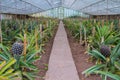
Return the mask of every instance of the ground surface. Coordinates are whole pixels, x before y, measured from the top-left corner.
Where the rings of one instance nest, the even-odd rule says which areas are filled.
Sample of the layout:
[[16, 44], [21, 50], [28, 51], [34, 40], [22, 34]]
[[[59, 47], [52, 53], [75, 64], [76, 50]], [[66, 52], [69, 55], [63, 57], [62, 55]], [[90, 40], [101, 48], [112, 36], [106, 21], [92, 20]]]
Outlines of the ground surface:
[[76, 67], [73, 60], [72, 55], [68, 41], [66, 32], [65, 31], [62, 21], [61, 21], [59, 25], [59, 27], [56, 35], [54, 41], [50, 57], [49, 61], [49, 65], [48, 70], [46, 75], [45, 80], [79, 80], [78, 74], [76, 68]]
[[[75, 40], [70, 34], [68, 30], [66, 28], [67, 35], [69, 42], [72, 53], [73, 58], [76, 66], [77, 70], [80, 80], [101, 80], [101, 78], [97, 75], [92, 75], [86, 78], [85, 76], [81, 74], [83, 71], [90, 67], [94, 65], [94, 63], [90, 62], [88, 62], [88, 60], [90, 56], [86, 54], [84, 54], [85, 52], [85, 48], [83, 46], [79, 46], [81, 45], [77, 42]], [[51, 52], [54, 39], [54, 37], [52, 38], [51, 38], [49, 42], [45, 45], [45, 54], [42, 54], [42, 58], [38, 61], [36, 63], [39, 68], [40, 72], [39, 73], [39, 77], [42, 77], [40, 78], [35, 80], [44, 80], [46, 79], [42, 76], [46, 76], [45, 75], [47, 71], [47, 65], [49, 61], [50, 54]], [[63, 67], [65, 65], [59, 65], [59, 67]], [[57, 65], [53, 65], [52, 67], [56, 66]], [[53, 79], [51, 80], [55, 80], [57, 79]], [[78, 79], [74, 79], [72, 80], [76, 80]], [[54, 30], [57, 31], [57, 30], [58, 29]], [[71, 72], [66, 72], [69, 73]], [[55, 36], [55, 34], [53, 35]], [[61, 49], [60, 47], [59, 49]], [[63, 80], [62, 78], [61, 80]], [[68, 80], [67, 78], [66, 80]], [[58, 69], [59, 71], [59, 68]], [[47, 77], [48, 79], [48, 76]]]
[[86, 76], [82, 75], [82, 72], [88, 68], [94, 65], [92, 62], [88, 62], [88, 60], [90, 56], [86, 54], [84, 54], [85, 52], [85, 48], [83, 46], [79, 46], [81, 45], [77, 42], [75, 40], [70, 34], [68, 30], [66, 29], [67, 34], [68, 38], [72, 53], [75, 64], [79, 75], [80, 80], [101, 80], [101, 78], [99, 76], [93, 75], [86, 78], [84, 77]]
[[45, 48], [45, 53], [40, 56], [42, 56], [41, 59], [36, 62], [36, 64], [38, 67], [40, 71], [39, 72], [39, 76], [40, 78], [35, 79], [38, 80], [44, 80], [44, 77], [48, 68], [48, 64], [50, 55], [52, 48], [53, 43], [55, 35], [57, 31], [58, 26], [56, 26], [55, 31], [53, 37], [51, 37], [51, 38], [45, 45], [44, 50]]

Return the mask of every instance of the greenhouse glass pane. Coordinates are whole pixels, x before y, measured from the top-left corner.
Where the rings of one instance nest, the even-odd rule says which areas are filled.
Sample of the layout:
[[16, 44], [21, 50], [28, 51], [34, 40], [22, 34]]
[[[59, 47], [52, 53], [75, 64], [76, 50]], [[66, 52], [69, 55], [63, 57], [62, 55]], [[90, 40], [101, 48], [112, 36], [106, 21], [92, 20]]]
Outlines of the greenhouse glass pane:
[[[1, 14], [2, 12], [6, 13], [11, 12], [15, 14], [17, 14], [19, 12], [20, 15], [22, 13], [27, 14], [31, 14], [33, 13], [46, 12], [47, 10], [50, 14], [49, 10], [53, 9], [61, 7], [65, 7], [66, 8], [75, 10], [83, 12], [84, 13], [91, 14], [95, 15], [93, 14], [98, 14], [99, 16], [100, 12], [102, 14], [108, 14], [106, 13], [113, 14], [119, 14], [119, 9], [118, 9], [120, 5], [120, 0], [0, 0], [0, 10]], [[53, 12], [55, 11], [54, 15], [55, 14], [56, 15], [57, 9], [56, 10], [56, 12], [54, 9]], [[65, 15], [70, 15], [70, 14], [66, 12]], [[73, 12], [75, 11], [71, 12], [71, 13], [75, 13]], [[114, 9], [115, 7], [115, 11]]]

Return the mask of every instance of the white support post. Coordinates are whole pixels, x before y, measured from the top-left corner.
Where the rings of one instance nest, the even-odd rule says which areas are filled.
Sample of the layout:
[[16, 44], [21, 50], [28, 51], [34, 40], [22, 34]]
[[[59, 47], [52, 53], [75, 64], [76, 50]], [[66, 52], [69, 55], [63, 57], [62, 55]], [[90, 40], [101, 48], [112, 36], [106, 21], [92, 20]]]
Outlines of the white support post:
[[2, 29], [1, 31], [2, 24], [1, 26], [2, 18], [0, 13], [0, 41], [2, 44]]

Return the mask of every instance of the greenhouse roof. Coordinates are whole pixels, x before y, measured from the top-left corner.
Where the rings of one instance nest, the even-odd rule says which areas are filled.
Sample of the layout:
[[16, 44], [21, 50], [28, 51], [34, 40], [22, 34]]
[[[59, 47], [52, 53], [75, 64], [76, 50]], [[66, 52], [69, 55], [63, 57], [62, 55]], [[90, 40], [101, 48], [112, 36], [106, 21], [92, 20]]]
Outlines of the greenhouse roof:
[[30, 14], [37, 13], [49, 10], [55, 8], [59, 7], [63, 7], [79, 11], [81, 11], [81, 12], [93, 15], [109, 15], [120, 14], [120, 0], [0, 0], [0, 13], [5, 13], [20, 14]]

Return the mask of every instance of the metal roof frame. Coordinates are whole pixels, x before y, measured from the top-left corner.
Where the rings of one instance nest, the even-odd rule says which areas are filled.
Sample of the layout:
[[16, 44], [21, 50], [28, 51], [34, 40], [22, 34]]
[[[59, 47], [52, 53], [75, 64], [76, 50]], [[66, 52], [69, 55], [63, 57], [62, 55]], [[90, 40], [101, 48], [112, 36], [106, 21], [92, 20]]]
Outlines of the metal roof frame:
[[[28, 6], [24, 8], [21, 8], [20, 10], [19, 6], [15, 7], [16, 6], [11, 7], [10, 5], [14, 4], [16, 2], [13, 2], [13, 0], [0, 0], [0, 7], [6, 7], [7, 8], [11, 10], [10, 12], [14, 13], [14, 14], [19, 14], [17, 13], [22, 14], [30, 14], [42, 12], [55, 8], [60, 7], [65, 7], [71, 9], [73, 9], [79, 11], [83, 11], [81, 12], [93, 15], [90, 13], [93, 13], [90, 9], [87, 13], [86, 10], [90, 8], [91, 10], [92, 8], [94, 12], [95, 9], [96, 11], [95, 10], [96, 14], [95, 12], [96, 16], [98, 12], [99, 12], [100, 10], [102, 15], [104, 13], [106, 16], [107, 14], [107, 12], [105, 13], [104, 12], [106, 10], [108, 10], [109, 14], [113, 14], [113, 13], [117, 14], [117, 12], [111, 11], [110, 13], [110, 10], [117, 8], [116, 6], [120, 7], [118, 6], [120, 6], [119, 0], [97, 0], [97, 2], [93, 0], [14, 0], [15, 1], [19, 3], [17, 4], [21, 4], [18, 2], [22, 2], [26, 3], [22, 5], [24, 6]], [[110, 9], [108, 6], [109, 3], [107, 4], [106, 5], [107, 1], [110, 2], [114, 2], [114, 4], [110, 6]], [[97, 7], [102, 7], [103, 5], [107, 7], [105, 8], [104, 8], [101, 10], [98, 9], [97, 11]], [[96, 5], [102, 2], [106, 2], [103, 4], [98, 5], [100, 6], [92, 7], [92, 6]], [[5, 10], [3, 10], [0, 8], [0, 13], [4, 12], [3, 11], [5, 12]], [[15, 10], [20, 11], [15, 13], [15, 11], [13, 10], [12, 12], [12, 9], [17, 9]], [[8, 5], [3, 3], [5, 3], [7, 2], [10, 4]], [[53, 2], [56, 2], [54, 1], [59, 2], [54, 4]], [[80, 2], [82, 5], [79, 5]], [[26, 9], [31, 9], [31, 11], [29, 10]], [[89, 2], [89, 4], [85, 4], [87, 3]], [[30, 4], [31, 6], [31, 7], [29, 6]], [[118, 14], [120, 14], [119, 11]], [[38, 1], [39, 3], [36, 2]], [[36, 3], [31, 3], [34, 2]], [[67, 4], [64, 3], [66, 2]], [[99, 15], [100, 15], [99, 13], [98, 16]], [[7, 14], [7, 11], [6, 12]], [[103, 13], [102, 12], [103, 11]]]

